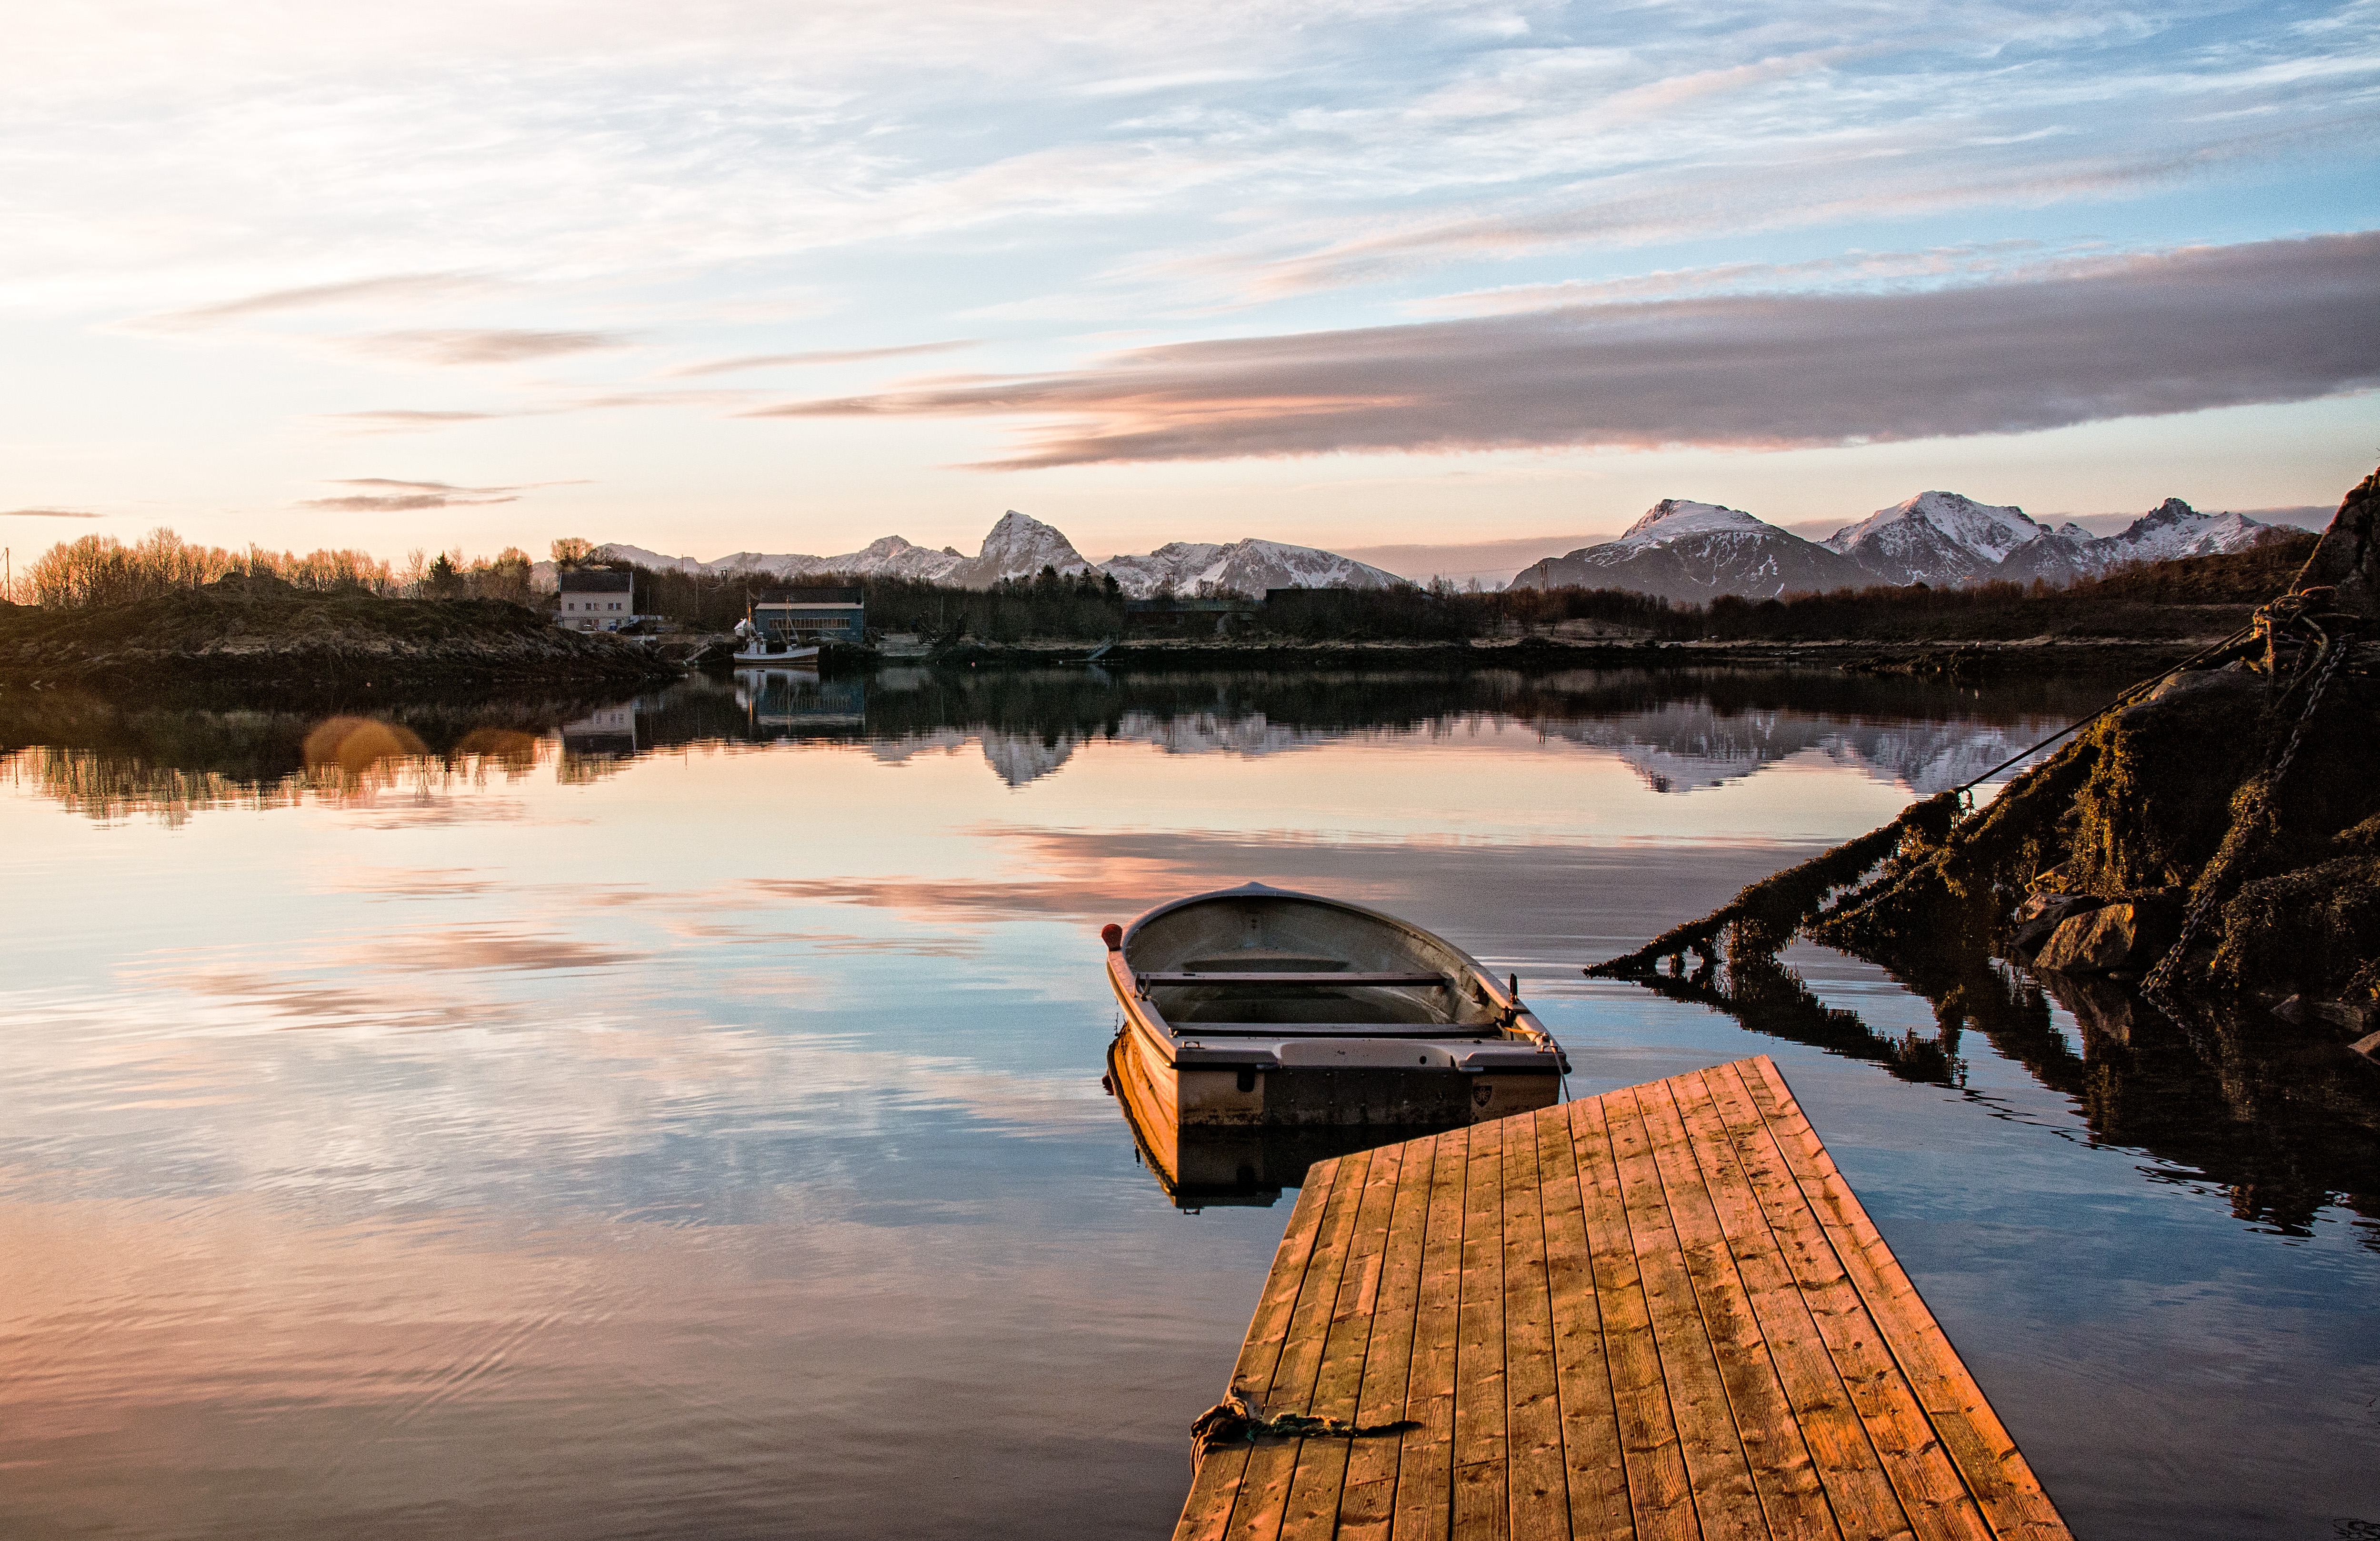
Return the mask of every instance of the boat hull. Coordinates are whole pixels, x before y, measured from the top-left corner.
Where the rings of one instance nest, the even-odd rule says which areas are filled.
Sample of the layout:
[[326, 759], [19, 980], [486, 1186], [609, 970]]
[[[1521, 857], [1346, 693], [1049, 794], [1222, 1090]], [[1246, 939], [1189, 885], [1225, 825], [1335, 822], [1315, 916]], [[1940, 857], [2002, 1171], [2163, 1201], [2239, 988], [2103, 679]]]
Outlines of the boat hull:
[[[1152, 1122], [1188, 1128], [1281, 1128], [1342, 1125], [1439, 1129], [1542, 1109], [1560, 1100], [1561, 1070], [1553, 1062], [1541, 1069], [1467, 1071], [1451, 1064], [1329, 1063], [1192, 1066], [1176, 1063], [1158, 1035], [1128, 1028], [1118, 1038], [1119, 1059], [1126, 1068], [1120, 1084], [1134, 1087], [1136, 1112]], [[1336, 1044], [1317, 1047], [1353, 1059], [1366, 1046]], [[1421, 1047], [1397, 1042], [1392, 1051], [1417, 1062], [1423, 1055], [1404, 1051]]]
[[[1262, 1176], [1272, 1163], [1232, 1154], [1225, 1132], [1372, 1131], [1371, 1143], [1537, 1110], [1560, 1101], [1567, 1060], [1528, 1011], [1467, 954], [1404, 922], [1352, 905], [1253, 885], [1152, 910], [1129, 930], [1111, 928], [1108, 975], [1123, 1016], [1111, 1057], [1111, 1084], [1168, 1182], [1211, 1183], [1250, 1165]], [[1240, 958], [1260, 959], [1259, 969], [1233, 968]], [[1186, 1141], [1213, 1147], [1202, 1157]]]

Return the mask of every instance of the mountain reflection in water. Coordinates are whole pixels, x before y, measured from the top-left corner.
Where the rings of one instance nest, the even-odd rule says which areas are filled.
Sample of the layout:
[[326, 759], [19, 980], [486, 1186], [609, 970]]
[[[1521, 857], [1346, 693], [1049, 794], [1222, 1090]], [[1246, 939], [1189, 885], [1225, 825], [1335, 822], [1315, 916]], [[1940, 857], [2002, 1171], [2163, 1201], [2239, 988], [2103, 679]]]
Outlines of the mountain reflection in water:
[[[135, 811], [150, 783], [157, 811], [176, 815], [209, 805], [261, 806], [312, 793], [392, 789], [398, 781], [381, 762], [410, 757], [437, 761], [440, 774], [525, 771], [549, 755], [594, 765], [707, 743], [852, 742], [888, 760], [975, 745], [1008, 785], [1022, 786], [1057, 771], [1091, 740], [1148, 743], [1172, 754], [1272, 755], [1388, 734], [1456, 734], [1485, 722], [1529, 724], [1548, 737], [1610, 750], [1658, 792], [1692, 792], [1815, 751], [1922, 794], [1962, 783], [2093, 706], [2095, 684], [2052, 681], [1983, 693], [1899, 678], [1726, 669], [1444, 674], [1300, 673], [1111, 676], [1099, 669], [979, 673], [887, 668], [869, 677], [755, 667], [724, 681], [702, 678], [631, 700], [395, 701], [363, 718], [232, 708], [126, 709], [71, 695], [0, 701], [0, 751], [27, 745], [48, 752], [38, 763], [18, 767], [73, 806], [110, 818]], [[346, 741], [343, 752], [322, 752], [331, 732]]]
[[1572, 1054], [1573, 1096], [1767, 1051], [2082, 1536], [2328, 1535], [2380, 1519], [2374, 1075], [2337, 1044], [2270, 1023], [2170, 1024], [2105, 993], [2061, 998], [1959, 938], [1884, 968], [1802, 944], [1762, 966], [1627, 986], [1578, 971], [2023, 747], [2103, 701], [2107, 681], [2029, 682], [1978, 692], [1913, 680], [1716, 670], [1546, 674], [954, 673], [911, 668], [855, 676], [765, 670], [636, 698], [372, 701], [304, 713], [250, 698], [129, 706], [47, 692], [0, 696], [0, 844], [12, 857], [11, 969], [0, 986], [0, 1324], [12, 1371], [0, 1425], [0, 1534], [287, 1536], [1148, 1535], [1168, 1524], [1183, 1496], [1183, 1429], [1222, 1385], [1283, 1219], [1276, 1205], [1317, 1151], [1296, 1140], [1202, 1154], [1203, 1213], [1176, 1214], [1099, 1082], [1113, 1022], [1096, 930], [1169, 897], [1258, 878], [1389, 909], [1509, 972]]

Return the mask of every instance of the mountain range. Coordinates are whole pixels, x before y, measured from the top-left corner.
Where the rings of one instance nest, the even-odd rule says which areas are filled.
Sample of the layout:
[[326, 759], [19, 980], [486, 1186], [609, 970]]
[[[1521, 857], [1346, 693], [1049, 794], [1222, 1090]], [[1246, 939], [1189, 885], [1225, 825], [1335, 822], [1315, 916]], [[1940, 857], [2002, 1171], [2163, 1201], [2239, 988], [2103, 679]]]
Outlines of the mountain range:
[[1547, 559], [1517, 574], [1513, 588], [1600, 587], [1630, 589], [1694, 603], [1725, 594], [1752, 599], [1874, 585], [1952, 587], [1999, 579], [2067, 583], [2131, 563], [2239, 551], [2294, 533], [2237, 514], [2203, 514], [2172, 498], [2115, 535], [2096, 538], [2072, 522], [2055, 528], [2034, 520], [2014, 505], [1988, 505], [1957, 493], [1931, 490], [1844, 527], [1824, 541], [1810, 541], [1740, 510], [1673, 498], [1658, 503], [1617, 540]]
[[1089, 571], [1113, 576], [1128, 598], [1149, 598], [1163, 589], [1191, 596], [1204, 588], [1260, 595], [1269, 588], [1384, 588], [1407, 581], [1391, 573], [1327, 551], [1253, 539], [1227, 544], [1172, 542], [1143, 555], [1119, 555], [1093, 564], [1056, 528], [1010, 509], [995, 523], [973, 558], [949, 546], [937, 550], [916, 545], [898, 536], [883, 537], [857, 552], [830, 556], [739, 552], [710, 561], [667, 555], [616, 542], [601, 549], [604, 555], [655, 569], [696, 573], [757, 572], [788, 579], [824, 575], [905, 577], [981, 589], [1006, 579], [1031, 578], [1049, 566], [1063, 576]]

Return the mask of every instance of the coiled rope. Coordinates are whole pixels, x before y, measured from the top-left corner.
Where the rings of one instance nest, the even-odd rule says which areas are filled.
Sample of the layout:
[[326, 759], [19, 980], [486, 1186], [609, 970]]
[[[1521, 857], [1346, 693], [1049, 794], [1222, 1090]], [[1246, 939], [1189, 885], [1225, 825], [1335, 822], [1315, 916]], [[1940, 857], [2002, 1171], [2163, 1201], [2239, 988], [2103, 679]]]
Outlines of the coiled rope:
[[1238, 1390], [1232, 1390], [1220, 1402], [1200, 1414], [1191, 1425], [1192, 1453], [1191, 1462], [1194, 1476], [1209, 1450], [1237, 1443], [1253, 1444], [1259, 1437], [1356, 1438], [1398, 1434], [1425, 1426], [1418, 1421], [1408, 1419], [1371, 1426], [1357, 1426], [1331, 1418], [1319, 1418], [1299, 1414], [1282, 1414], [1266, 1418]]

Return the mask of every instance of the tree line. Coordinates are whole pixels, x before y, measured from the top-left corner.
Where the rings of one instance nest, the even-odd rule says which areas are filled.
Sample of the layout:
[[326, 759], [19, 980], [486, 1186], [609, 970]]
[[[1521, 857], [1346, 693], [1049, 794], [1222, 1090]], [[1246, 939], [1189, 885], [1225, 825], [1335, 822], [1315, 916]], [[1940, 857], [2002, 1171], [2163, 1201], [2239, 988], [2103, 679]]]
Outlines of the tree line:
[[534, 604], [529, 556], [511, 546], [492, 557], [467, 557], [460, 549], [431, 556], [419, 549], [396, 564], [358, 549], [319, 549], [302, 555], [254, 544], [241, 551], [188, 541], [162, 527], [128, 545], [113, 536], [91, 535], [56, 544], [11, 578], [6, 601], [52, 608], [79, 608], [134, 602], [212, 586], [282, 587], [306, 592], [367, 594], [387, 598], [492, 598]]
[[[2180, 625], [2175, 606], [2258, 603], [2285, 588], [2316, 538], [2310, 534], [2233, 554], [2143, 564], [2065, 588], [1998, 582], [1964, 588], [1881, 587], [1751, 600], [1724, 595], [1700, 605], [1619, 588], [1459, 589], [1447, 583], [1279, 591], [1266, 603], [1249, 601], [1258, 633], [1312, 642], [1390, 640], [1455, 642], [1529, 634], [1580, 621], [1652, 639], [1767, 640], [2008, 637], [2084, 628], [2115, 635]], [[8, 601], [69, 608], [132, 602], [215, 585], [418, 599], [497, 599], [545, 609], [553, 600], [532, 587], [532, 559], [516, 546], [491, 557], [415, 551], [396, 565], [357, 549], [321, 549], [303, 555], [251, 545], [242, 552], [187, 541], [162, 528], [130, 544], [99, 534], [58, 543], [16, 576]], [[729, 631], [760, 598], [789, 588], [850, 587], [862, 590], [873, 631], [914, 633], [941, 642], [1009, 643], [1032, 638], [1096, 640], [1123, 634], [1126, 596], [1107, 574], [1043, 572], [977, 590], [889, 576], [819, 574], [790, 580], [764, 571], [687, 572], [635, 565], [580, 538], [562, 538], [550, 547], [556, 568], [630, 571], [634, 609], [708, 631]]]

